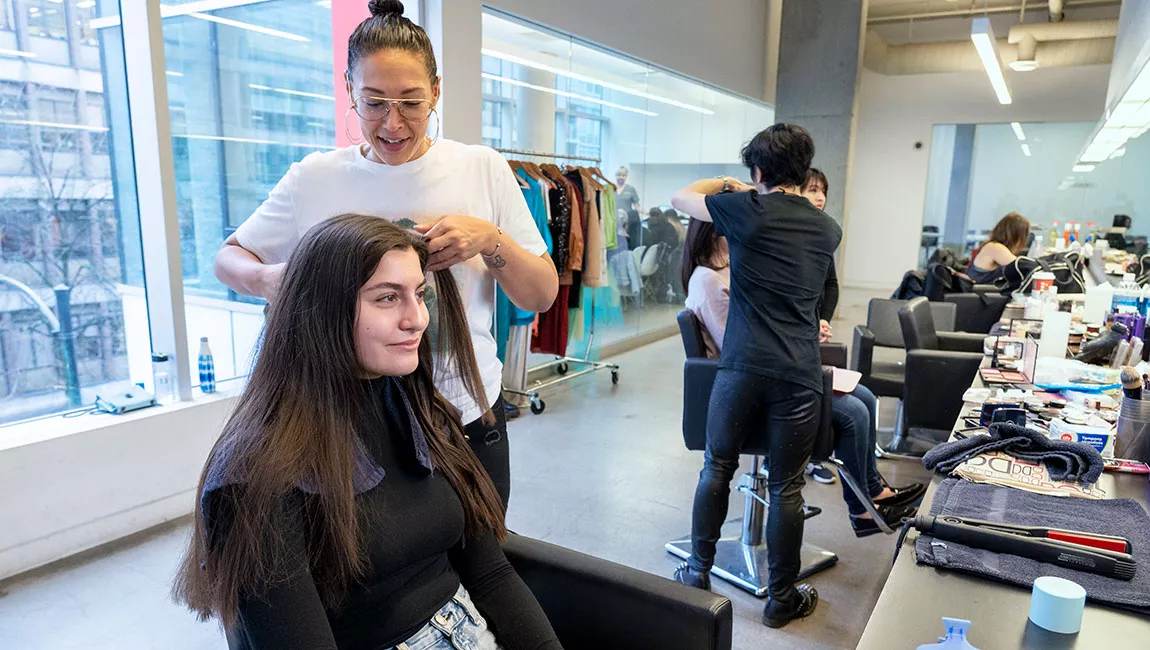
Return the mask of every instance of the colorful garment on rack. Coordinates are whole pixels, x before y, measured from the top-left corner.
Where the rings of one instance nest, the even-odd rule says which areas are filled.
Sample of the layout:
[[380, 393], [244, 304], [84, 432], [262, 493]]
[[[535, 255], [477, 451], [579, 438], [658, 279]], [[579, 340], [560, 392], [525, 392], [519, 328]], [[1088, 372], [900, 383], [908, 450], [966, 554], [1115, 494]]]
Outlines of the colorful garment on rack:
[[614, 249], [618, 246], [617, 229], [617, 210], [615, 190], [614, 186], [608, 183], [600, 194], [600, 212], [604, 239], [605, 249], [609, 251]]
[[[498, 356], [501, 361], [506, 360], [506, 348], [510, 328], [517, 326], [529, 326], [535, 321], [536, 314], [519, 308], [511, 302], [502, 289], [497, 285], [496, 305], [494, 315], [496, 340]], [[540, 183], [521, 168], [515, 173], [528, 187], [523, 189], [523, 195], [537, 227], [547, 246], [549, 254], [553, 251], [552, 233], [547, 222], [548, 209], [543, 197]]]
[[571, 222], [571, 204], [568, 195], [567, 183], [552, 179], [552, 186], [548, 192], [550, 212], [549, 228], [553, 242], [552, 251], [552, 258], [560, 275], [566, 271], [569, 257]]
[[566, 356], [569, 331], [569, 313], [568, 306], [572, 289], [571, 285], [560, 285], [558, 295], [555, 303], [549, 311], [539, 314], [538, 327], [532, 338], [531, 345], [531, 352]]
[[605, 265], [605, 250], [603, 246], [603, 234], [601, 228], [598, 207], [597, 183], [589, 178], [586, 171], [576, 168], [567, 172], [566, 177], [580, 190], [582, 203], [583, 230], [585, 235], [582, 284], [589, 287], [605, 286], [605, 278], [602, 272]]
[[523, 189], [523, 194], [536, 225], [547, 246], [548, 254], [553, 252], [553, 240], [548, 221], [548, 208], [544, 199], [544, 192], [539, 181], [532, 177], [521, 167], [515, 174], [529, 186]]

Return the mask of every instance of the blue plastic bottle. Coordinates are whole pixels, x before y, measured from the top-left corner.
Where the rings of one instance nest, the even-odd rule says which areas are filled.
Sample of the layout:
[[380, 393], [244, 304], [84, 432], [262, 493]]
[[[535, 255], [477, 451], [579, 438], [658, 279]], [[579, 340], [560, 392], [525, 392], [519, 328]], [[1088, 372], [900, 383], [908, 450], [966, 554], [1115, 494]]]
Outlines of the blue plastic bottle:
[[216, 388], [215, 383], [214, 360], [209, 346], [207, 337], [202, 337], [198, 360], [200, 387], [203, 393], [214, 393]]

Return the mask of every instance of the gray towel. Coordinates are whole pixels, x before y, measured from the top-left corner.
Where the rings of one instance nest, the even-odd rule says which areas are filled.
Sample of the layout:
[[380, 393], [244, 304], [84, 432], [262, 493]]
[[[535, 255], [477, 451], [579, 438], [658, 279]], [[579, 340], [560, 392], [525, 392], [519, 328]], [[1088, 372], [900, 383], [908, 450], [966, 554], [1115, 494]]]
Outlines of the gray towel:
[[1067, 529], [1123, 537], [1131, 542], [1137, 566], [1135, 579], [1126, 581], [1074, 570], [1013, 555], [999, 553], [920, 535], [915, 544], [917, 561], [922, 564], [961, 571], [1027, 587], [1038, 577], [1052, 575], [1074, 581], [1086, 590], [1088, 599], [1150, 615], [1150, 518], [1140, 504], [1131, 499], [1099, 500], [1055, 497], [951, 478], [943, 481], [934, 495], [930, 515], [949, 515], [1022, 525]]
[[1044, 464], [1052, 480], [1094, 484], [1104, 471], [1104, 461], [1098, 450], [1088, 444], [1049, 439], [1044, 433], [1009, 423], [997, 423], [990, 426], [989, 435], [978, 435], [937, 445], [924, 456], [922, 462], [927, 469], [949, 474], [965, 461], [985, 453], [1000, 451], [1025, 461]]

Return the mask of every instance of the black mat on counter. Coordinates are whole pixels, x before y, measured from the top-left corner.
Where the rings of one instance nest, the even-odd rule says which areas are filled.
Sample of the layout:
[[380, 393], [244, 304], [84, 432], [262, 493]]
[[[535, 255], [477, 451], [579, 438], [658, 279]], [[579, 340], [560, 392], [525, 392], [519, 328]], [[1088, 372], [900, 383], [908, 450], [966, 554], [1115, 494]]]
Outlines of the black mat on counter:
[[1138, 571], [1132, 581], [1126, 581], [1074, 570], [1013, 555], [994, 552], [922, 535], [916, 540], [916, 558], [919, 563], [973, 574], [1030, 588], [1036, 578], [1049, 575], [1061, 577], [1077, 583], [1085, 589], [1089, 600], [1118, 606], [1150, 615], [1150, 515], [1133, 499], [1094, 500], [1079, 498], [1061, 498], [952, 478], [948, 478], [939, 485], [931, 506], [931, 515], [949, 515], [1022, 525], [1067, 529], [1121, 537], [1130, 540]]

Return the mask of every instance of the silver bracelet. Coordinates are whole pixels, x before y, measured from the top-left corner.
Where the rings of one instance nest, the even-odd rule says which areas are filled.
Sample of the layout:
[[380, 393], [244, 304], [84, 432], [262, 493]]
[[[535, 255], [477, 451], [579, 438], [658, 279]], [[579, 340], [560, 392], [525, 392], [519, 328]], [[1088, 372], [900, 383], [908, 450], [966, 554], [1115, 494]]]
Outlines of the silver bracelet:
[[[495, 250], [489, 255], [480, 251], [480, 255], [486, 266], [493, 269], [499, 269], [506, 266], [506, 261], [498, 254], [501, 247], [501, 242], [497, 242]], [[497, 227], [498, 235], [501, 236], [504, 234], [502, 230]]]

